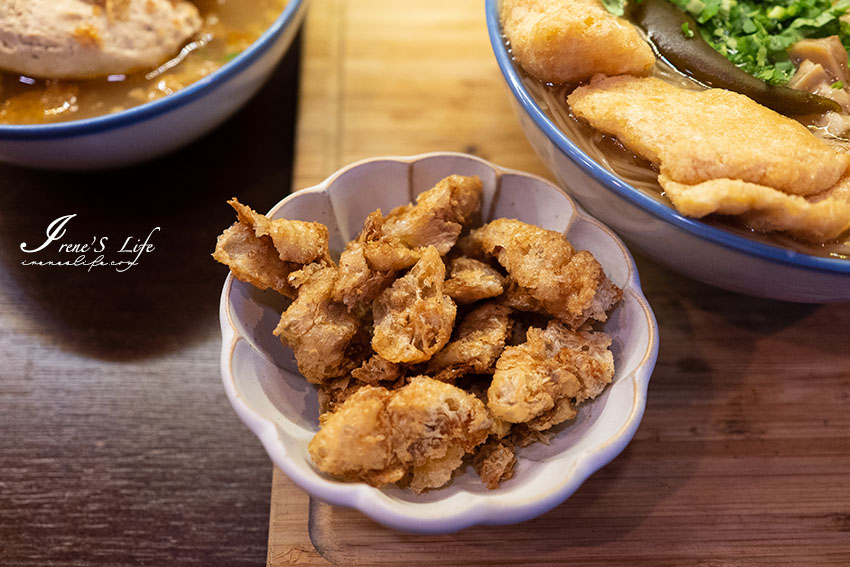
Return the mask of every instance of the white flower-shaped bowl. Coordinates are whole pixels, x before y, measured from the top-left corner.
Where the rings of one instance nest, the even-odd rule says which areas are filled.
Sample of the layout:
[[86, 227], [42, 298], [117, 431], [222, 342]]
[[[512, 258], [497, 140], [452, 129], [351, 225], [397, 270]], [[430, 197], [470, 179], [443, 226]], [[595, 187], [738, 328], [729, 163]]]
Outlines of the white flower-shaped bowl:
[[175, 93], [164, 98], [122, 111], [93, 118], [42, 125], [0, 125], [0, 161], [36, 168], [67, 170], [86, 170], [118, 167], [141, 162], [166, 154], [197, 139], [222, 123], [244, 105], [266, 82], [294, 39], [306, 12], [308, 0], [290, 0], [276, 21], [248, 48], [218, 70]]
[[340, 170], [319, 185], [290, 195], [272, 209], [268, 216], [322, 222], [329, 227], [331, 252], [340, 253], [346, 241], [357, 235], [367, 214], [378, 208], [384, 211], [409, 202], [449, 174], [478, 175], [484, 183], [483, 221], [509, 216], [566, 234], [576, 248], [591, 250], [611, 279], [623, 289], [623, 299], [603, 327], [612, 337], [616, 372], [613, 382], [597, 400], [580, 406], [578, 417], [568, 425], [560, 426], [550, 445], [537, 444], [519, 450], [515, 476], [493, 491], [485, 488], [473, 469], [466, 465], [447, 486], [420, 495], [392, 486], [379, 489], [360, 483], [343, 483], [320, 472], [312, 464], [306, 446], [318, 429], [317, 392], [299, 373], [291, 352], [272, 333], [286, 302], [274, 292], [263, 292], [228, 275], [219, 304], [222, 335], [221, 371], [225, 389], [236, 412], [261, 441], [274, 463], [295, 483], [314, 497], [332, 504], [355, 508], [384, 525], [410, 532], [447, 533], [478, 524], [506, 524], [526, 520], [553, 508], [571, 495], [587, 477], [615, 458], [632, 439], [644, 412], [648, 384], [658, 353], [658, 333], [654, 315], [642, 292], [634, 262], [625, 246], [611, 231], [579, 209], [562, 191], [544, 179], [499, 167], [472, 156], [453, 153], [438, 153], [409, 157], [383, 157], [359, 162]]
[[679, 214], [670, 204], [633, 187], [591, 158], [550, 119], [526, 87], [502, 35], [499, 12], [501, 0], [486, 0], [486, 15], [491, 45], [509, 91], [513, 105], [526, 136], [537, 153], [566, 189], [587, 211], [610, 226], [636, 249], [678, 272], [697, 280], [739, 293], [780, 300], [811, 303], [850, 302], [850, 260], [809, 254], [741, 235], [717, 226]]

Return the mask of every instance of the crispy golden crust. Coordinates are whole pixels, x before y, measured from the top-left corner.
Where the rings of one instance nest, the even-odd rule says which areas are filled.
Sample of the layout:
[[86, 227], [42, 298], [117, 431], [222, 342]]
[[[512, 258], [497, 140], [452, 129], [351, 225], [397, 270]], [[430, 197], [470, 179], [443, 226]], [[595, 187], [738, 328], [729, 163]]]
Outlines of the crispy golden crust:
[[491, 490], [496, 489], [503, 480], [508, 480], [513, 477], [516, 460], [514, 450], [511, 444], [503, 441], [491, 440], [478, 449], [473, 459], [473, 465], [486, 487]]
[[400, 207], [390, 212], [385, 219], [382, 228], [383, 235], [388, 238], [395, 238], [411, 249], [433, 246], [437, 249], [441, 256], [446, 254], [454, 245], [463, 227], [471, 222], [481, 205], [482, 183], [476, 175], [472, 177], [453, 175], [442, 179], [431, 189], [419, 195], [416, 204]]
[[321, 471], [346, 480], [361, 480], [376, 486], [400, 480], [406, 474], [412, 474], [411, 487], [416, 492], [441, 486], [450, 480], [452, 472], [460, 465], [463, 456], [485, 441], [491, 425], [491, 419], [483, 404], [475, 397], [453, 386], [420, 375], [412, 379], [408, 385], [394, 391], [365, 385], [342, 404], [335, 413], [325, 416], [320, 430], [307, 446], [312, 458]]
[[551, 321], [545, 330], [530, 328], [527, 334], [527, 342], [517, 346], [506, 348], [496, 364], [496, 369], [488, 394], [488, 407], [495, 417], [513, 423], [525, 423], [534, 430], [543, 430], [576, 416], [574, 405], [597, 396], [611, 380], [614, 374], [613, 355], [608, 349], [611, 339], [606, 333], [589, 331], [574, 332], [556, 321]]
[[478, 260], [463, 256], [452, 258], [449, 264], [449, 277], [445, 283], [445, 293], [451, 297], [457, 304], [462, 305], [497, 296], [502, 293], [505, 278], [496, 270], [487, 264]]
[[510, 41], [513, 55], [524, 69], [543, 82], [560, 83], [578, 82], [599, 73], [610, 75], [630, 74], [643, 76], [649, 74], [655, 62], [652, 50], [630, 23], [609, 13], [599, 0], [504, 0], [501, 9], [503, 31]]
[[340, 275], [333, 296], [352, 310], [358, 304], [372, 301], [384, 290], [395, 277], [395, 272], [408, 268], [418, 261], [422, 248], [434, 245], [442, 256], [447, 253], [455, 243], [462, 229], [480, 211], [482, 184], [478, 177], [455, 176], [444, 178], [432, 188], [420, 194], [415, 205], [411, 204], [396, 208], [385, 217], [377, 210], [370, 214], [364, 223], [364, 228], [355, 240], [349, 243], [340, 258]]
[[376, 385], [380, 382], [389, 382], [394, 381], [403, 376], [404, 372], [401, 366], [385, 359], [379, 355], [376, 354], [372, 356], [359, 367], [352, 371], [352, 377], [364, 383], [369, 384]]
[[597, 260], [587, 251], [575, 251], [562, 234], [544, 229], [513, 219], [498, 219], [472, 232], [471, 237], [479, 242], [486, 252], [495, 256], [501, 265], [505, 267], [512, 279], [532, 297], [540, 303], [547, 312], [574, 328], [578, 328], [589, 319], [603, 321], [607, 319], [607, 312], [621, 297], [622, 291], [608, 279]]
[[228, 266], [235, 277], [262, 290], [270, 288], [287, 297], [294, 298], [297, 292], [288, 282], [289, 273], [300, 268], [299, 264], [281, 261], [270, 237], [257, 237], [252, 228], [240, 221], [224, 231], [218, 238], [215, 250], [212, 255], [215, 260]]
[[594, 128], [617, 137], [628, 148], [653, 162], [668, 179], [678, 183], [692, 185], [715, 179], [735, 179], [774, 188], [790, 194], [813, 195], [825, 191], [836, 183], [850, 164], [850, 157], [831, 148], [799, 123], [762, 106], [743, 95], [719, 89], [696, 91], [679, 88], [656, 78], [620, 77], [594, 78], [590, 85], [578, 88], [569, 95], [568, 102], [576, 116], [589, 122]]
[[342, 304], [332, 300], [332, 293], [337, 274], [336, 267], [314, 263], [291, 275], [290, 282], [298, 289], [298, 295], [283, 314], [274, 334], [292, 348], [300, 371], [309, 382], [316, 383], [341, 376], [360, 365], [362, 361], [358, 336], [361, 332], [360, 322]]
[[405, 276], [398, 279], [373, 302], [374, 329], [372, 347], [377, 354], [394, 363], [416, 363], [426, 361], [447, 343], [451, 335], [456, 312], [456, 305], [443, 291], [445, 266], [436, 248], [431, 245], [424, 250], [420, 259]]
[[281, 260], [301, 264], [307, 264], [315, 262], [331, 263], [328, 247], [328, 228], [319, 223], [285, 219], [278, 219], [272, 220], [265, 216], [240, 203], [234, 198], [227, 202], [236, 210], [240, 222], [252, 227], [258, 237], [269, 236], [279, 254]]
[[832, 188], [822, 193], [808, 197], [787, 194], [769, 187], [732, 179], [717, 179], [694, 185], [687, 185], [674, 182], [662, 174], [658, 180], [678, 211], [685, 215], [699, 218], [708, 214], [741, 215], [748, 226], [763, 232], [784, 231], [798, 238], [813, 242], [823, 242], [834, 239], [850, 228], [850, 176], [846, 176]]
[[510, 335], [512, 324], [510, 309], [495, 302], [487, 302], [476, 307], [465, 315], [459, 324], [452, 340], [429, 361], [428, 374], [434, 373], [437, 380], [449, 381], [468, 373], [485, 374], [493, 372], [495, 363], [504, 348], [507, 337]]

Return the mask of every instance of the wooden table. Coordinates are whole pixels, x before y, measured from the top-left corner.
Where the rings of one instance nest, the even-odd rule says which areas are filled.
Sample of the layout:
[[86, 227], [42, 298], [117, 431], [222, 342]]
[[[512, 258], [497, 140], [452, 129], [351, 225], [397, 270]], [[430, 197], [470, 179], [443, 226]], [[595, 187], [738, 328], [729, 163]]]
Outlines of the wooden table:
[[[850, 565], [850, 305], [821, 306], [788, 304], [739, 296], [688, 280], [643, 257], [636, 257], [644, 289], [660, 324], [661, 347], [644, 419], [632, 443], [617, 459], [589, 479], [567, 502], [540, 518], [516, 526], [473, 528], [448, 536], [414, 536], [385, 529], [353, 510], [334, 508], [308, 498], [276, 470], [273, 483], [269, 540], [269, 565], [663, 565]], [[311, 186], [345, 163], [369, 156], [444, 150], [469, 151], [502, 165], [549, 176], [521, 134], [488, 44], [481, 3], [438, 0], [422, 4], [388, 0], [314, 0], [306, 25], [295, 168], [295, 188]]]
[[[290, 149], [298, 52], [294, 50], [271, 83], [246, 110], [208, 138], [170, 158], [128, 170], [86, 175], [47, 174], [0, 166], [0, 565], [259, 565], [406, 565], [826, 565], [850, 564], [850, 305], [818, 306], [788, 304], [743, 297], [691, 281], [637, 256], [643, 286], [660, 322], [661, 348], [644, 420], [633, 442], [617, 459], [589, 479], [567, 502], [540, 518], [515, 526], [468, 530], [449, 536], [411, 536], [384, 529], [355, 512], [313, 502], [271, 467], [263, 449], [230, 409], [219, 382], [217, 300], [225, 270], [207, 258], [216, 234], [232, 220], [222, 201], [233, 195], [263, 211], [279, 200], [290, 183]], [[309, 187], [349, 161], [368, 156], [440, 150], [469, 151], [505, 166], [546, 174], [519, 131], [487, 42], [481, 2], [414, 2], [313, 0], [305, 32], [293, 187]], [[69, 236], [79, 239], [105, 234], [113, 243], [160, 226], [155, 251], [125, 274], [21, 267], [20, 242], [39, 242], [49, 221], [74, 212]]]

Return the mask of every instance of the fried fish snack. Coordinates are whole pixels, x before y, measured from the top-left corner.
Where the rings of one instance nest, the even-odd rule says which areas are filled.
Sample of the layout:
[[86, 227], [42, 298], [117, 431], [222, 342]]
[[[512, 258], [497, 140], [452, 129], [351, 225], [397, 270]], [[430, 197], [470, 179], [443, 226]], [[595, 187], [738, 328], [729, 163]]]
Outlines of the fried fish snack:
[[482, 303], [467, 313], [459, 323], [453, 339], [429, 361], [428, 372], [433, 373], [438, 380], [451, 381], [460, 376], [468, 373], [483, 374], [492, 374], [496, 361], [503, 351], [507, 339], [511, 332], [512, 322], [510, 309], [494, 301]]
[[425, 248], [419, 260], [407, 274], [398, 279], [373, 302], [374, 327], [372, 345], [373, 350], [387, 360], [396, 363], [415, 363], [427, 361], [448, 342], [452, 332], [456, 313], [456, 305], [444, 292], [445, 266], [436, 247], [430, 246]]
[[289, 284], [288, 278], [291, 273], [300, 269], [306, 264], [317, 261], [332, 265], [328, 250], [328, 229], [320, 223], [283, 219], [271, 220], [249, 208], [234, 198], [227, 202], [237, 211], [238, 221], [218, 237], [213, 258], [229, 267], [236, 278], [263, 290], [271, 288], [289, 298], [294, 298], [296, 294], [295, 288]]
[[430, 246], [436, 247], [440, 255], [445, 255], [454, 245], [463, 228], [473, 219], [480, 209], [482, 186], [480, 178], [454, 175], [441, 180], [432, 188], [420, 194], [415, 203], [393, 209], [385, 218], [378, 209], [368, 216], [358, 237], [347, 245], [340, 258], [340, 276], [333, 295], [352, 309], [359, 303], [372, 301], [394, 279], [394, 272], [408, 268], [418, 261], [422, 248]]
[[449, 261], [449, 277], [445, 283], [445, 291], [457, 304], [462, 305], [497, 296], [504, 292], [504, 278], [496, 269], [481, 261], [464, 256], [459, 256]]
[[492, 254], [507, 271], [513, 280], [549, 313], [573, 328], [578, 328], [590, 319], [606, 321], [607, 312], [621, 297], [622, 291], [608, 279], [597, 260], [587, 251], [575, 251], [566, 238], [558, 232], [547, 230], [513, 219], [497, 219], [471, 232], [471, 237], [478, 242], [487, 253]]
[[328, 229], [322, 223], [285, 219], [271, 219], [254, 211], [234, 198], [227, 202], [236, 210], [239, 221], [253, 228], [257, 237], [269, 236], [279, 254], [281, 260], [304, 265], [315, 262], [331, 263], [328, 247]]
[[720, 89], [696, 91], [679, 88], [658, 78], [612, 77], [595, 77], [589, 85], [575, 89], [567, 99], [574, 114], [598, 130], [616, 137], [628, 148], [657, 165], [664, 178], [686, 185], [694, 185], [716, 179], [733, 179], [774, 188], [785, 193], [807, 196], [821, 193], [836, 184], [850, 165], [850, 155], [835, 150], [819, 139], [800, 123], [762, 106], [743, 95]]
[[333, 266], [313, 263], [290, 275], [289, 281], [297, 290], [297, 296], [282, 315], [273, 333], [293, 349], [299, 371], [311, 383], [319, 384], [326, 380], [342, 376], [360, 365], [362, 361], [361, 351], [366, 347], [356, 338], [363, 332], [360, 323], [341, 303], [332, 300], [333, 287], [337, 277], [337, 269]]
[[488, 390], [488, 408], [495, 417], [511, 423], [524, 423], [536, 430], [546, 430], [557, 424], [576, 417], [575, 405], [599, 395], [614, 376], [613, 353], [608, 349], [612, 340], [606, 333], [587, 330], [575, 332], [553, 319], [545, 330], [533, 327], [528, 330], [526, 343], [506, 348], [498, 360], [492, 382]]
[[271, 289], [289, 298], [295, 298], [296, 290], [288, 283], [288, 278], [291, 273], [301, 268], [300, 264], [282, 261], [269, 236], [257, 237], [253, 229], [244, 223], [238, 222], [227, 229], [218, 237], [215, 250], [212, 255], [215, 260], [228, 266], [235, 277], [262, 290]]
[[320, 470], [343, 480], [367, 482], [375, 487], [399, 481], [411, 474], [410, 487], [416, 492], [445, 485], [461, 463], [464, 454], [470, 453], [488, 437], [492, 421], [483, 403], [474, 396], [454, 386], [423, 376], [412, 378], [408, 385], [393, 392], [381, 387], [365, 386], [352, 395], [333, 413], [323, 415], [320, 430], [307, 446], [313, 461]]
[[643, 76], [649, 74], [655, 63], [655, 57], [650, 47], [631, 24], [607, 11], [600, 0], [504, 0], [501, 9], [503, 30], [510, 42], [513, 55], [521, 66], [532, 75], [544, 82], [557, 84], [577, 82], [599, 73], [610, 75], [629, 74]]

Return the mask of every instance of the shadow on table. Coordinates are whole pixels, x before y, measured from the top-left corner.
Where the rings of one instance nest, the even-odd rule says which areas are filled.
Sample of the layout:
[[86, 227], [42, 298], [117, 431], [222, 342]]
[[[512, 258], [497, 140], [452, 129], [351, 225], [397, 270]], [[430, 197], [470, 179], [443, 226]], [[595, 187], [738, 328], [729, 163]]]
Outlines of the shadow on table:
[[[18, 314], [32, 321], [25, 324], [62, 348], [98, 358], [119, 360], [144, 357], [178, 348], [195, 339], [217, 333], [217, 301], [227, 269], [210, 259], [217, 235], [236, 219], [226, 200], [233, 196], [263, 212], [290, 191], [299, 53], [297, 41], [268, 83], [245, 108], [209, 136], [167, 157], [140, 165], [111, 171], [84, 173], [45, 172], [2, 165], [0, 171], [0, 282]], [[141, 255], [137, 265], [120, 272], [114, 267], [24, 266], [21, 262], [56, 260], [73, 261], [79, 254], [58, 251], [60, 243], [99, 244], [104, 236], [104, 260], [131, 261], [137, 254], [118, 252], [144, 243], [149, 234], [154, 250]], [[67, 223], [65, 238], [38, 253], [24, 254], [19, 247], [23, 242], [30, 250], [44, 242], [47, 227], [54, 219], [76, 213]], [[89, 251], [87, 261], [93, 261], [99, 254]]]
[[[697, 527], [671, 525], [669, 519], [697, 504], [705, 507], [712, 496], [701, 496], [704, 460], [726, 454], [725, 443], [758, 439], [762, 432], [747, 412], [752, 399], [754, 384], [748, 354], [756, 351], [765, 336], [774, 344], [788, 328], [810, 327], [829, 315], [822, 307], [756, 299], [721, 290], [684, 278], [637, 254], [643, 287], [659, 321], [661, 348], [651, 383], [644, 419], [631, 444], [613, 461], [590, 477], [568, 500], [542, 516], [519, 525], [474, 527], [455, 534], [436, 536], [409, 535], [382, 528], [359, 513], [311, 500], [309, 525], [312, 543], [325, 558], [338, 564], [407, 562], [411, 565], [452, 565], [459, 556], [481, 565], [524, 564], [554, 564], [576, 557], [579, 562], [596, 557], [615, 563], [633, 561], [635, 550], [644, 548], [644, 542], [667, 535], [677, 539], [677, 531]], [[655, 560], [682, 550], [671, 544], [671, 549], [653, 551]], [[381, 546], [366, 547], [361, 542], [381, 540]]]

